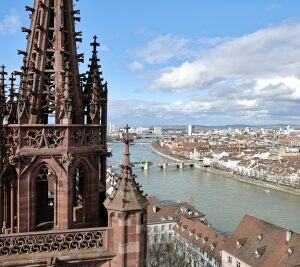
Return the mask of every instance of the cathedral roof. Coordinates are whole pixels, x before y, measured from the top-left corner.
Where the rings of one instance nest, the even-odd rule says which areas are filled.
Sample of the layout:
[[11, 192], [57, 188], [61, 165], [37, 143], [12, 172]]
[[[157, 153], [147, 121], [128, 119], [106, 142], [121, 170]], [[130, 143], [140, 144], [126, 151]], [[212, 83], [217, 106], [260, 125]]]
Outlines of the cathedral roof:
[[144, 195], [140, 185], [136, 181], [136, 175], [132, 174], [132, 169], [129, 157], [130, 153], [129, 152], [129, 143], [133, 140], [129, 138], [128, 129], [130, 128], [126, 126], [126, 132], [123, 141], [125, 144], [124, 160], [121, 166], [121, 172], [118, 178], [118, 180], [113, 192], [104, 202], [105, 207], [109, 210], [126, 211], [133, 211], [137, 210], [146, 209], [147, 205], [148, 205], [148, 201]]

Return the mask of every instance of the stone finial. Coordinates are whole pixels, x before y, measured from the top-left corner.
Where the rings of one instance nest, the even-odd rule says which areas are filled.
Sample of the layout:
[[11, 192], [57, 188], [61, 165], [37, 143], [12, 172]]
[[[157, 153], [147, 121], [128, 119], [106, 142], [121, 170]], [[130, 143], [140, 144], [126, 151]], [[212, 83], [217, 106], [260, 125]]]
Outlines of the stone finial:
[[129, 132], [130, 126], [129, 128], [128, 123], [125, 128], [124, 127], [125, 133], [123, 139], [123, 141], [125, 145], [125, 150], [123, 156], [124, 154], [123, 167], [131, 168], [130, 160], [129, 155], [130, 157], [129, 147], [130, 143], [134, 140], [129, 136]]

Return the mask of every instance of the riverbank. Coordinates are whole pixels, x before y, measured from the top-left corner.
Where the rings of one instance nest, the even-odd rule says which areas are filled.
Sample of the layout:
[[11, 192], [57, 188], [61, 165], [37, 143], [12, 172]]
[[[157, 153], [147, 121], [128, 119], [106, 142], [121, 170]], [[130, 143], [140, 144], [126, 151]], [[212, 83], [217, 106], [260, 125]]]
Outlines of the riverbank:
[[150, 146], [151, 150], [157, 154], [163, 157], [171, 160], [177, 162], [181, 162], [183, 161], [175, 157], [165, 154], [161, 152], [155, 148], [154, 147], [151, 142]]
[[[300, 190], [292, 188], [287, 186], [275, 184], [273, 184], [263, 181], [240, 175], [227, 172], [223, 170], [218, 169], [209, 167], [204, 167], [198, 164], [194, 164], [194, 168], [195, 167], [202, 170], [203, 171], [219, 175], [223, 177], [231, 179], [250, 184], [263, 187], [269, 189], [275, 190], [283, 192], [300, 196]], [[152, 142], [150, 146], [150, 147], [152, 151], [158, 154], [163, 157], [179, 162], [185, 162], [183, 161], [185, 160], [176, 158], [174, 155], [169, 155], [158, 150], [158, 148], [154, 147]]]

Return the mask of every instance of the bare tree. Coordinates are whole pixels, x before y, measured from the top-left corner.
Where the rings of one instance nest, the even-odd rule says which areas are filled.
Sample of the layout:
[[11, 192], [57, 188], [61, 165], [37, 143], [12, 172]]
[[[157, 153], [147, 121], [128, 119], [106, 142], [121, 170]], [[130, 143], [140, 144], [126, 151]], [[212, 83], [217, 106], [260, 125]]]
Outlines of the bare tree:
[[181, 250], [178, 241], [174, 241], [170, 243], [158, 243], [158, 242], [151, 244], [148, 245], [147, 260], [147, 266], [150, 267], [186, 267], [190, 266], [189, 263], [190, 262], [188, 257], [184, 249]]

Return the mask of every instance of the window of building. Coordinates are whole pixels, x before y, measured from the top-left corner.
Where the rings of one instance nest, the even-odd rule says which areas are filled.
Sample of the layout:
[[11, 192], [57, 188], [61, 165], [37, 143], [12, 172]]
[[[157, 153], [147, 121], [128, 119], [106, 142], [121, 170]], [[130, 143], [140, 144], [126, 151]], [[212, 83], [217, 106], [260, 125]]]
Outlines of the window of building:
[[158, 226], [154, 226], [154, 232], [157, 233], [158, 231]]
[[240, 261], [239, 263], [237, 260], [236, 267], [241, 267]]
[[231, 265], [232, 261], [232, 257], [228, 256], [228, 263], [230, 263]]
[[166, 225], [162, 225], [162, 231], [164, 231], [166, 227], [164, 226]]
[[161, 240], [162, 244], [164, 242], [166, 242], [166, 236], [167, 235], [163, 234], [161, 236]]
[[158, 241], [158, 235], [156, 233], [154, 236], [154, 243], [157, 243]]
[[169, 224], [169, 230], [172, 230], [172, 224]]

